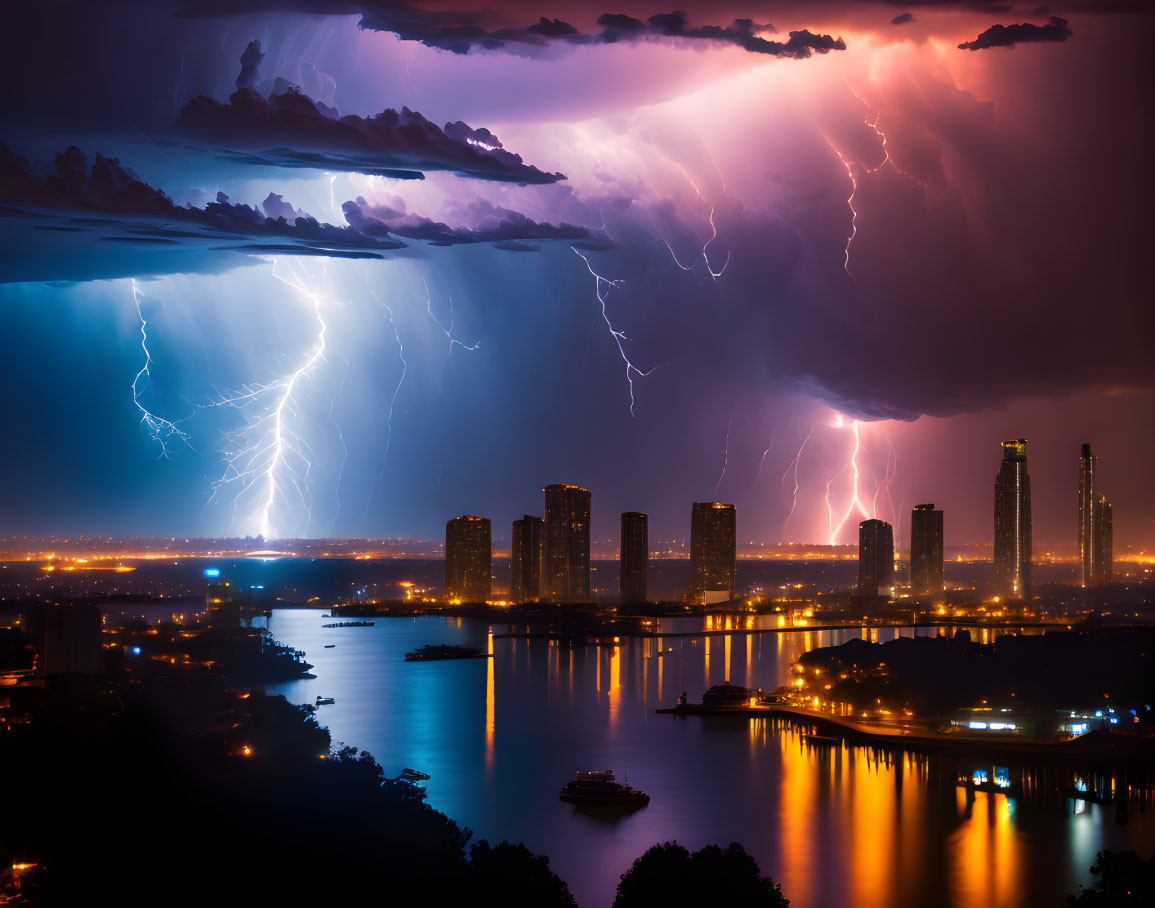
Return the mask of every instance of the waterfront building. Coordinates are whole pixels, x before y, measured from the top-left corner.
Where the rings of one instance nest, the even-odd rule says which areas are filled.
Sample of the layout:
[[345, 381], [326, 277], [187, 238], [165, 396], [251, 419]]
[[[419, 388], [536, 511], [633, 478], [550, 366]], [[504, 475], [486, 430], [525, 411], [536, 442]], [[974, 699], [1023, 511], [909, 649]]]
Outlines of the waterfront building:
[[1094, 535], [1095, 545], [1093, 563], [1093, 574], [1095, 585], [1108, 585], [1112, 583], [1113, 575], [1113, 521], [1112, 506], [1105, 496], [1099, 496], [1095, 509], [1095, 522]]
[[690, 552], [691, 560], [691, 598], [706, 604], [732, 599], [735, 593], [736, 581], [736, 510], [734, 505], [714, 502], [694, 502], [692, 510]]
[[542, 593], [554, 601], [585, 601], [590, 599], [590, 538], [591, 494], [587, 489], [571, 484], [552, 484], [543, 489], [545, 509], [542, 560]]
[[621, 518], [619, 593], [623, 602], [646, 602], [647, 594], [648, 544], [648, 515], [637, 512], [623, 512]]
[[474, 602], [483, 602], [489, 598], [491, 590], [491, 524], [489, 519], [471, 515], [465, 515], [446, 522], [445, 560], [445, 598]]
[[513, 521], [511, 567], [511, 599], [518, 603], [538, 600], [541, 595], [541, 578], [542, 544], [544, 521], [536, 516], [524, 515], [522, 519]]
[[911, 552], [910, 556], [911, 594], [915, 596], [938, 595], [944, 588], [943, 533], [943, 511], [935, 509], [933, 504], [919, 504], [913, 509], [911, 520]]
[[877, 519], [869, 519], [859, 523], [858, 596], [873, 598], [888, 598], [893, 594], [894, 578], [894, 546], [892, 525]]
[[1096, 502], [1094, 483], [1094, 470], [1096, 458], [1092, 455], [1090, 443], [1084, 443], [1081, 448], [1078, 499], [1079, 539], [1082, 587], [1096, 586], [1095, 569], [1096, 542], [1095, 538], [1096, 522], [1095, 518]]
[[1002, 441], [1003, 459], [995, 483], [994, 522], [994, 564], [997, 583], [1002, 594], [1015, 598], [1029, 598], [1031, 589], [1032, 532], [1030, 484], [1025, 439]]

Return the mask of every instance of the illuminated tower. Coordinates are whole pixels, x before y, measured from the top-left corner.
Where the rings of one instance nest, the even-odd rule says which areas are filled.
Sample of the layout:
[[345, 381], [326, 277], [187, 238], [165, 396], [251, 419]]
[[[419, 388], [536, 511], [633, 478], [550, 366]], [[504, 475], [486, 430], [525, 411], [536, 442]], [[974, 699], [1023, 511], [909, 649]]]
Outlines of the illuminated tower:
[[522, 519], [513, 521], [511, 575], [511, 598], [516, 602], [536, 601], [541, 595], [541, 577], [542, 543], [544, 521], [540, 518], [525, 514]]
[[1031, 524], [1031, 501], [1025, 439], [1002, 441], [1003, 459], [995, 483], [994, 531], [994, 565], [998, 584], [1003, 594], [1016, 598], [1029, 598], [1031, 590], [1032, 529]]
[[936, 595], [944, 590], [943, 539], [943, 511], [935, 509], [933, 504], [919, 504], [913, 509], [911, 520], [911, 551], [910, 560], [911, 582], [911, 594], [915, 596]]
[[448, 521], [446, 525], [445, 562], [445, 596], [449, 599], [459, 599], [472, 602], [484, 602], [491, 594], [491, 525], [489, 519], [470, 515], [466, 515]]
[[646, 593], [648, 558], [648, 515], [637, 512], [624, 512], [621, 516], [620, 561], [620, 595], [623, 602], [641, 602], [646, 600]]
[[1094, 484], [1094, 468], [1096, 458], [1092, 455], [1090, 443], [1084, 443], [1081, 449], [1078, 500], [1079, 522], [1079, 539], [1082, 586], [1087, 587], [1098, 585], [1095, 569], [1096, 545], [1096, 502]]
[[1094, 519], [1094, 547], [1093, 574], [1095, 585], [1110, 585], [1113, 578], [1113, 520], [1112, 507], [1106, 496], [1099, 496], [1096, 503]]
[[564, 484], [551, 484], [544, 489], [545, 510], [542, 565], [542, 586], [544, 594], [555, 601], [582, 601], [590, 599], [590, 530], [591, 496], [589, 491], [576, 485]]
[[690, 552], [691, 560], [691, 593], [694, 598], [704, 602], [729, 600], [734, 597], [736, 581], [736, 510], [734, 505], [711, 502], [694, 502], [692, 512]]
[[[888, 598], [892, 595], [894, 582], [894, 554], [893, 529], [891, 525], [878, 519], [869, 519], [859, 523], [859, 550], [858, 595], [873, 598]], [[939, 561], [941, 569], [941, 544]]]

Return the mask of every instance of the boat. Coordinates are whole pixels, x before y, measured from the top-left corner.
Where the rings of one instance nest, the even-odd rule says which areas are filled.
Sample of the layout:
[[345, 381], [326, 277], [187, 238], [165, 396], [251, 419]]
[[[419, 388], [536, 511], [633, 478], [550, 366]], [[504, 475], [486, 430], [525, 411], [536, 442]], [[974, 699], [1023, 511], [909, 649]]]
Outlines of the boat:
[[374, 626], [374, 621], [344, 621], [346, 622], [341, 622], [326, 624], [322, 625], [322, 628], [333, 628], [356, 627], [369, 627]]
[[831, 736], [811, 733], [803, 736], [806, 741], [812, 744], [829, 745], [838, 744], [841, 739]]
[[319, 695], [316, 697], [315, 704], [316, 706], [327, 705], [331, 705], [335, 703], [335, 699], [330, 697], [324, 697]]
[[566, 784], [561, 791], [560, 799], [569, 803], [582, 804], [641, 806], [648, 804], [650, 797], [643, 792], [628, 786], [628, 776], [625, 784], [616, 782], [612, 771], [577, 771], [573, 780]]
[[405, 654], [405, 661], [430, 661], [477, 658], [485, 658], [489, 656], [479, 649], [460, 645], [426, 645], [417, 650]]
[[323, 648], [334, 648], [335, 646], [335, 644], [328, 644], [323, 646], [325, 647]]

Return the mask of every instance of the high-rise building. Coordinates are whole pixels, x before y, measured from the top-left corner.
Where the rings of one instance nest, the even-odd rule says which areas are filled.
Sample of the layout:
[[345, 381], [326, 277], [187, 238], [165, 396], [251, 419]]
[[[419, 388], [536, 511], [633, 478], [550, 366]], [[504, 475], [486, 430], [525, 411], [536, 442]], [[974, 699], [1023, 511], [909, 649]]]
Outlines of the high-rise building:
[[691, 563], [691, 593], [694, 598], [707, 602], [728, 600], [734, 598], [736, 582], [736, 510], [734, 505], [711, 502], [694, 502], [692, 512], [690, 549]]
[[536, 601], [541, 595], [541, 578], [542, 544], [544, 521], [536, 516], [524, 515], [522, 519], [513, 521], [511, 571], [511, 599], [516, 602]]
[[916, 596], [936, 595], [944, 590], [943, 535], [943, 511], [935, 509], [933, 504], [921, 504], [914, 507], [911, 519], [911, 552], [910, 556], [911, 594]]
[[998, 585], [1003, 594], [1016, 598], [1029, 598], [1031, 590], [1032, 531], [1030, 484], [1027, 461], [1026, 439], [1002, 441], [1003, 459], [995, 483], [994, 532], [994, 564]]
[[465, 515], [446, 522], [445, 562], [445, 598], [476, 602], [480, 602], [489, 598], [491, 590], [491, 524], [489, 519], [470, 515]]
[[542, 586], [544, 595], [556, 601], [581, 601], [590, 599], [590, 532], [591, 496], [588, 490], [572, 484], [552, 484], [543, 489], [545, 508], [542, 565]]
[[869, 519], [859, 523], [858, 595], [873, 598], [883, 597], [888, 598], [892, 595], [894, 582], [894, 554], [893, 529], [891, 525], [879, 519]]
[[1095, 585], [1110, 585], [1113, 578], [1113, 520], [1112, 507], [1106, 496], [1099, 496], [1095, 509], [1095, 514], [1093, 574]]
[[1090, 443], [1084, 443], [1081, 449], [1078, 500], [1079, 524], [1079, 539], [1082, 587], [1096, 586], [1095, 569], [1096, 542], [1095, 538], [1096, 524], [1096, 503], [1094, 476], [1095, 457], [1091, 453]]
[[619, 592], [623, 602], [641, 602], [647, 599], [648, 538], [648, 515], [637, 512], [624, 512], [621, 516], [620, 565]]

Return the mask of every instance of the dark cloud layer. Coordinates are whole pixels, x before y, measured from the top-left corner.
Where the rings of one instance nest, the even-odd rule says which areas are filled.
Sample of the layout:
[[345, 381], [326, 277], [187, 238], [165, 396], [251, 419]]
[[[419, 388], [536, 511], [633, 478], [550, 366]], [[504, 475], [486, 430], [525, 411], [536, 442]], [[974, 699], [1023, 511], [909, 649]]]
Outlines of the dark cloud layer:
[[[63, 266], [68, 256], [59, 234], [89, 234], [106, 243], [172, 247], [187, 246], [214, 252], [285, 253], [339, 257], [376, 258], [408, 246], [400, 237], [440, 246], [487, 243], [517, 251], [536, 249], [536, 242], [563, 242], [582, 249], [609, 249], [615, 244], [602, 232], [566, 224], [556, 226], [536, 222], [515, 211], [476, 203], [469, 211], [473, 223], [455, 228], [397, 208], [373, 209], [362, 199], [344, 204], [348, 227], [323, 223], [292, 206], [276, 193], [270, 193], [260, 207], [231, 202], [223, 192], [203, 207], [177, 205], [165, 192], [148, 184], [116, 159], [97, 154], [91, 158], [75, 145], [55, 157], [55, 171], [40, 180], [25, 161], [0, 142], [0, 218], [9, 230], [22, 231], [24, 245], [42, 247], [48, 262], [56, 246]], [[30, 279], [19, 261], [11, 260], [0, 272], [0, 281]], [[28, 237], [41, 235], [39, 244]], [[151, 273], [145, 265], [139, 273]]]
[[894, 17], [891, 21], [891, 25], [902, 25], [914, 21], [914, 15], [910, 12], [905, 12]]
[[398, 236], [408, 239], [425, 241], [432, 245], [454, 245], [462, 243], [491, 243], [508, 251], [535, 251], [541, 241], [565, 242], [576, 248], [584, 250], [607, 250], [616, 245], [601, 231], [592, 231], [564, 223], [559, 225], [538, 223], [518, 212], [482, 200], [459, 207], [457, 213], [469, 222], [471, 226], [453, 227], [407, 211], [404, 201], [398, 198], [385, 205], [369, 205], [362, 196], [343, 204], [343, 210], [349, 223], [366, 236]]
[[497, 137], [484, 128], [476, 130], [461, 122], [448, 123], [443, 130], [410, 108], [387, 109], [372, 117], [340, 116], [336, 110], [310, 98], [293, 85], [264, 99], [254, 88], [262, 55], [259, 42], [253, 40], [245, 50], [236, 82], [238, 89], [224, 105], [202, 94], [190, 100], [176, 121], [177, 131], [213, 145], [229, 158], [247, 163], [356, 172], [406, 179], [421, 179], [424, 171], [447, 171], [474, 178], [528, 184], [553, 183], [565, 178], [561, 173], [547, 173], [524, 163], [521, 157], [504, 149]]
[[1073, 36], [1067, 20], [1059, 17], [1051, 17], [1049, 24], [1042, 26], [1025, 23], [1006, 26], [995, 25], [980, 34], [975, 40], [959, 44], [958, 48], [973, 51], [999, 47], [1012, 47], [1018, 43], [1062, 42]]
[[651, 40], [701, 41], [732, 45], [752, 53], [799, 59], [834, 50], [845, 50], [845, 43], [828, 35], [817, 35], [805, 30], [791, 32], [787, 42], [767, 40], [757, 33], [775, 31], [772, 25], [754, 23], [752, 19], [740, 18], [728, 26], [690, 26], [686, 13], [679, 11], [655, 14], [644, 20], [623, 14], [605, 13], [598, 18], [599, 33], [584, 33], [564, 20], [542, 17], [536, 25], [488, 30], [471, 17], [463, 18], [461, 13], [422, 10], [409, 8], [363, 10], [361, 28], [392, 32], [401, 38], [463, 55], [474, 50], [494, 50], [543, 47], [556, 43], [571, 45], [592, 45]]

